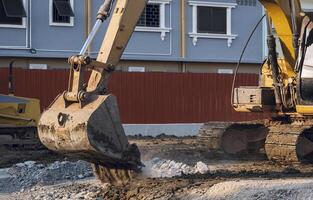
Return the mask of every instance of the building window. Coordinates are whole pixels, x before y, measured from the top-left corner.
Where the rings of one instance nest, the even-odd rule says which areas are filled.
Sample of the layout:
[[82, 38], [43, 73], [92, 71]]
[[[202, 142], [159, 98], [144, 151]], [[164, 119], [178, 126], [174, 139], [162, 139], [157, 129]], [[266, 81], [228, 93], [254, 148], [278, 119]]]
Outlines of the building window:
[[237, 0], [237, 4], [241, 6], [256, 6], [256, 2], [257, 4], [256, 0]]
[[[166, 24], [166, 19], [165, 17], [166, 13], [166, 9], [167, 5], [170, 9], [170, 2], [173, 0], [149, 0], [147, 5], [142, 14], [137, 24], [135, 31], [146, 32], [160, 32], [161, 34], [161, 40], [165, 40], [166, 34], [170, 32], [171, 28], [167, 27]], [[170, 14], [169, 17], [170, 19]]]
[[194, 47], [196, 46], [199, 38], [216, 39], [225, 39], [227, 42], [227, 47], [231, 47], [233, 41], [238, 35], [232, 34], [231, 17], [231, 13], [232, 9], [238, 5], [235, 3], [207, 2], [195, 1], [189, 1], [189, 5], [191, 6], [192, 12], [192, 30], [189, 35], [192, 39]]
[[59, 26], [73, 26], [74, 24], [74, 16], [73, 5], [74, 1], [72, 0], [50, 0], [50, 25]]
[[199, 6], [197, 12], [198, 16], [196, 17], [198, 18], [197, 23], [198, 23], [197, 28], [197, 32], [200, 33], [205, 33], [222, 34], [226, 34], [227, 32], [227, 26], [226, 21], [227, 23], [226, 17], [227, 15], [226, 8], [210, 7], [203, 6]]
[[138, 22], [137, 26], [150, 27], [160, 27], [160, 4], [148, 4], [142, 14]]
[[0, 0], [0, 27], [4, 27], [21, 28], [25, 28], [26, 20], [26, 12], [24, 7], [24, 3], [26, 3], [22, 0]]

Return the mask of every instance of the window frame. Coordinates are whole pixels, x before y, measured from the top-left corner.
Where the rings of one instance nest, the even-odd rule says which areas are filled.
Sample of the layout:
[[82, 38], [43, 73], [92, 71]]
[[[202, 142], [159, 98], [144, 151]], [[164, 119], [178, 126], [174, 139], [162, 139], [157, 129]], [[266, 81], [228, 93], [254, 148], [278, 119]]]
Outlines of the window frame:
[[[70, 17], [70, 22], [68, 23], [63, 23], [53, 22], [53, 0], [49, 0], [49, 25], [52, 26], [70, 27], [74, 27], [74, 18], [76, 17]], [[74, 2], [74, 0], [69, 0], [74, 13], [75, 13]]]
[[[223, 39], [227, 40], [227, 46], [230, 48], [234, 39], [239, 35], [233, 34], [232, 33], [232, 9], [236, 7], [237, 7], [237, 3], [231, 3], [211, 2], [193, 1], [189, 1], [189, 6], [191, 6], [192, 12], [192, 29], [190, 33], [189, 31], [189, 36], [190, 38], [191, 36], [193, 45], [196, 46], [199, 38], [214, 39]], [[198, 7], [209, 7], [226, 8], [226, 34], [212, 33], [199, 33], [198, 30]]]
[[[202, 6], [197, 6], [197, 33], [201, 33], [202, 35], [202, 33], [215, 34], [227, 34], [227, 8], [220, 7], [216, 7]], [[199, 26], [201, 18], [200, 20], [199, 16], [200, 16], [199, 12], [199, 8], [214, 8], [212, 9], [216, 8], [219, 9], [219, 8], [223, 9], [223, 12], [225, 12], [225, 19], [224, 24], [225, 22], [225, 27], [222, 28], [226, 29], [222, 31], [226, 33], [213, 32], [216, 30], [214, 30], [210, 31], [212, 32], [208, 31], [207, 32], [205, 31], [200, 31], [200, 27]]]
[[138, 25], [138, 22], [136, 27], [140, 27], [141, 28], [145, 27], [150, 28], [160, 28], [161, 26], [161, 19], [162, 21], [161, 16], [161, 4], [159, 3], [148, 3], [148, 5], [157, 5], [159, 8], [159, 26], [142, 26]]
[[22, 23], [21, 25], [13, 24], [0, 24], [0, 28], [13, 28], [22, 29], [26, 29], [26, 27], [28, 16], [28, 1], [26, 0], [22, 0], [23, 5], [27, 16], [26, 17], [22, 17]]
[[[171, 27], [167, 27], [166, 24], [166, 6], [169, 6], [171, 11], [171, 4], [170, 4], [172, 0], [149, 0], [148, 3], [153, 4], [158, 4], [160, 7], [160, 14], [159, 18], [160, 20], [159, 27], [150, 27], [140, 26], [136, 26], [135, 31], [138, 32], [158, 32], [162, 35], [160, 35], [162, 41], [164, 41], [167, 33], [171, 33], [169, 32], [173, 29]], [[171, 20], [171, 13], [169, 14], [170, 18], [170, 22]]]

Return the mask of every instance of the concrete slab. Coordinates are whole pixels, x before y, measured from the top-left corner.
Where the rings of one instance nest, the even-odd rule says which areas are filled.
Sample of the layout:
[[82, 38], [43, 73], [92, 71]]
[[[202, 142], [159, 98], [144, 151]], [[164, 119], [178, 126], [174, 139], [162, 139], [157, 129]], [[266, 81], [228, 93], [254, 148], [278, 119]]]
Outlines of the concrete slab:
[[200, 127], [204, 124], [200, 123], [187, 123], [185, 124], [123, 124], [123, 125], [126, 135], [138, 135], [140, 134], [144, 136], [156, 136], [162, 134], [180, 136], [195, 136], [198, 134]]

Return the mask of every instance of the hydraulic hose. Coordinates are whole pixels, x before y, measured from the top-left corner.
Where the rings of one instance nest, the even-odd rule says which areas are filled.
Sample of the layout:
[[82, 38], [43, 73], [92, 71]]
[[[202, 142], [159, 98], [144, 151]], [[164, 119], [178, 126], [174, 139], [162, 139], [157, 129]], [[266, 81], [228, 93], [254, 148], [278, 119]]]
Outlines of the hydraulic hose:
[[235, 104], [234, 103], [234, 91], [237, 75], [238, 71], [242, 61], [244, 54], [245, 53], [248, 46], [252, 37], [256, 31], [258, 27], [266, 16], [266, 14], [265, 13], [257, 23], [251, 33], [247, 41], [246, 42], [244, 47], [240, 56], [240, 58], [235, 69], [234, 75], [233, 77], [231, 97], [231, 105]]

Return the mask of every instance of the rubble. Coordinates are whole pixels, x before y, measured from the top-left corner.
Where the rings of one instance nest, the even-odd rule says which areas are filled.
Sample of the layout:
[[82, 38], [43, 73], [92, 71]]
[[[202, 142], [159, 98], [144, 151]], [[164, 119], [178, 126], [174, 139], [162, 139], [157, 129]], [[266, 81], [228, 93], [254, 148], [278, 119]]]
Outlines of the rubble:
[[197, 173], [204, 174], [209, 172], [209, 169], [207, 165], [201, 161], [197, 162], [195, 166], [190, 166], [186, 164], [181, 162], [177, 162], [173, 160], [169, 160], [157, 158], [155, 158], [151, 160], [144, 163], [146, 166], [143, 170], [143, 174], [148, 177], [154, 177], [152, 178], [161, 177], [159, 178], [166, 177], [171, 177], [180, 176], [184, 174], [186, 175], [195, 174]]
[[7, 184], [12, 186], [16, 190], [23, 190], [31, 187], [35, 185], [50, 185], [55, 184], [59, 182], [66, 181], [73, 181], [93, 176], [92, 169], [89, 163], [82, 161], [73, 162], [65, 161], [57, 161], [53, 163], [45, 165], [43, 164], [37, 163], [34, 161], [28, 161], [23, 163], [19, 163], [9, 168], [7, 173], [11, 176]]

